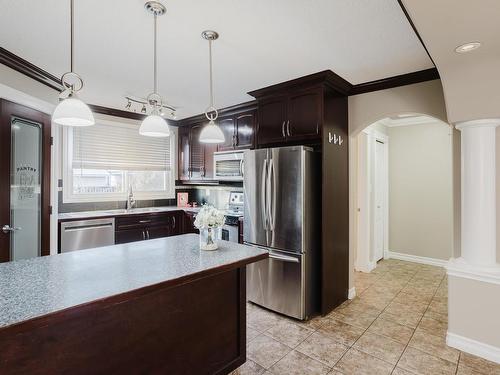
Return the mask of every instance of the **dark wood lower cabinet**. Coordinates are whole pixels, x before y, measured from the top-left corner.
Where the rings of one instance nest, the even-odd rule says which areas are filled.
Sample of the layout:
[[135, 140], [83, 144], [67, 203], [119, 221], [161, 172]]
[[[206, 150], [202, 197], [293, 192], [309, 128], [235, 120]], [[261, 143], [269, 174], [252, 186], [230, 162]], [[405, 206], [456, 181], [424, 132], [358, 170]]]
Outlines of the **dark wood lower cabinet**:
[[4, 328], [0, 328], [0, 373], [5, 374], [152, 374], [193, 375], [228, 374], [246, 361], [246, 288], [245, 265], [238, 268], [218, 269], [211, 274], [203, 276], [194, 275], [188, 280], [179, 280], [173, 283], [161, 283], [67, 309]]
[[138, 241], [145, 240], [145, 233], [143, 228], [133, 228], [135, 229], [120, 230], [116, 231], [115, 234], [115, 244], [120, 244]]
[[181, 234], [183, 233], [183, 221], [184, 213], [181, 211], [175, 211], [173, 212], [137, 215], [129, 215], [115, 218], [115, 243], [118, 244], [165, 237]]
[[196, 214], [193, 212], [186, 212], [184, 213], [183, 226], [183, 233], [199, 233], [199, 230], [194, 226], [194, 222]]

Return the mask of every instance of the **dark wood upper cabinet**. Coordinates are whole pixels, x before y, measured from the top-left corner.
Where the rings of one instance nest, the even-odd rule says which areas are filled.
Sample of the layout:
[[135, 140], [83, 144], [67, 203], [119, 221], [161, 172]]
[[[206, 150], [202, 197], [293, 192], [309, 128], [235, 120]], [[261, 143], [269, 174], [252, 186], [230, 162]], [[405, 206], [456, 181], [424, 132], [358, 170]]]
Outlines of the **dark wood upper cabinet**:
[[235, 149], [249, 149], [254, 148], [255, 144], [255, 132], [257, 116], [257, 110], [250, 110], [252, 111], [245, 112], [235, 115], [234, 123], [235, 125]]
[[221, 144], [206, 144], [199, 141], [201, 131], [207, 120], [201, 115], [192, 118], [181, 120], [179, 129], [178, 146], [179, 150], [178, 155], [178, 172], [179, 180], [184, 181], [190, 180], [203, 183], [203, 181], [213, 181], [214, 177], [214, 169], [213, 154], [218, 151], [229, 151], [239, 149], [244, 149], [253, 148], [255, 144], [255, 131], [257, 119], [257, 111], [255, 102], [252, 102], [229, 108], [220, 110], [221, 115], [216, 122], [221, 128], [225, 136], [225, 142]]
[[228, 116], [230, 117], [221, 118], [217, 121], [219, 126], [224, 134], [225, 138], [225, 142], [218, 145], [218, 151], [228, 151], [234, 149], [235, 137], [236, 137], [235, 132], [235, 121], [233, 116]]
[[284, 142], [286, 138], [285, 127], [287, 119], [287, 96], [280, 96], [273, 98], [264, 100], [259, 103], [259, 118], [257, 134], [257, 145], [260, 146]]
[[298, 143], [319, 143], [320, 139], [322, 120], [323, 89], [319, 88], [314, 89], [293, 91], [287, 94], [265, 99], [260, 102], [259, 109], [259, 123], [257, 137], [257, 142], [259, 147], [270, 145], [278, 145], [289, 142]]
[[199, 140], [200, 133], [203, 125], [202, 124], [198, 124], [191, 127], [190, 132], [190, 179], [200, 180], [204, 177], [205, 173], [205, 153], [204, 146]]
[[322, 104], [323, 104], [323, 89], [312, 89], [290, 94], [288, 101], [288, 117], [286, 127], [286, 134], [287, 140], [294, 141], [310, 140], [320, 139], [320, 128], [322, 124], [323, 112]]
[[190, 180], [190, 150], [189, 129], [184, 127], [180, 127], [178, 133], [179, 140], [178, 141], [178, 176], [179, 180]]

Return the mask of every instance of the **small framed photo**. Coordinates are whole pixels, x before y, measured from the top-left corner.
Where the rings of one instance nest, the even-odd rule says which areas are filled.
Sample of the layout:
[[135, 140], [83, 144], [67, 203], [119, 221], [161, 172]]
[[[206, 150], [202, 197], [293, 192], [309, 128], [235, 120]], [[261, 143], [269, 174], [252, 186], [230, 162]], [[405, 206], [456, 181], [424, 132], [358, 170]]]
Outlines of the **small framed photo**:
[[177, 195], [177, 206], [180, 207], [189, 207], [188, 198], [188, 193], [186, 192], [178, 192]]

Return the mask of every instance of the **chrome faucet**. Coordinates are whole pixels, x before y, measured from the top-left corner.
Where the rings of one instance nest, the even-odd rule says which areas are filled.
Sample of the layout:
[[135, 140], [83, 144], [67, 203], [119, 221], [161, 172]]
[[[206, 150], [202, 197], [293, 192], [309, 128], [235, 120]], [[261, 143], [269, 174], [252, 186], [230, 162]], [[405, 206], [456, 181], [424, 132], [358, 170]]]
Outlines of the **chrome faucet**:
[[132, 209], [136, 207], [136, 203], [134, 197], [132, 187], [133, 186], [129, 185], [127, 196], [126, 209], [128, 210]]

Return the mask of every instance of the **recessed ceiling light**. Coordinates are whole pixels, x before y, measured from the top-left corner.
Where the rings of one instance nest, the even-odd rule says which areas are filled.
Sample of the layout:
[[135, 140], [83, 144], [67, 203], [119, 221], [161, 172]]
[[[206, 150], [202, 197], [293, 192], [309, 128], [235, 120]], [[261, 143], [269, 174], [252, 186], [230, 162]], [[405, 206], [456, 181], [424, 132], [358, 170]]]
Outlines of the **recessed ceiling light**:
[[470, 42], [461, 45], [455, 48], [455, 52], [460, 53], [465, 53], [470, 52], [477, 49], [481, 46], [481, 43], [479, 42]]

